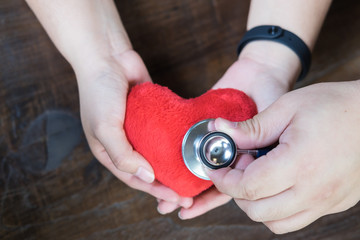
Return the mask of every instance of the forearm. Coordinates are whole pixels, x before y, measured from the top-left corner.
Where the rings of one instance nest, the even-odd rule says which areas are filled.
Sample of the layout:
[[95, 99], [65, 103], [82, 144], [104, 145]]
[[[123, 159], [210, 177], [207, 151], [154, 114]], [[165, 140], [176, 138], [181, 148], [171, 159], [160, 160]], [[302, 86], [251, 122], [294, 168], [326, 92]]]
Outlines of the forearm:
[[248, 20], [247, 28], [250, 29], [256, 26], [263, 25], [278, 25], [298, 35], [307, 45], [311, 50], [313, 48], [325, 17], [331, 3], [331, 0], [287, 0], [252, 0]]
[[[313, 49], [318, 35], [331, 2], [331, 0], [320, 0], [316, 1], [310, 0], [252, 0], [248, 20], [247, 28], [250, 29], [257, 26], [264, 25], [277, 25], [287, 30], [292, 32], [301, 38], [311, 51]], [[284, 45], [269, 41], [255, 41], [248, 44], [241, 53], [240, 57], [250, 59], [266, 66], [270, 65], [270, 68], [279, 69], [279, 73], [275, 73], [284, 81], [292, 85], [301, 70], [301, 65], [299, 59], [293, 51]]]
[[74, 68], [86, 68], [91, 67], [98, 58], [105, 58], [113, 56], [115, 54], [120, 54], [132, 48], [115, 6], [112, 0], [107, 0], [103, 1], [99, 0], [50, 0], [27, 0], [27, 2], [38, 18], [52, 40], [58, 49]]

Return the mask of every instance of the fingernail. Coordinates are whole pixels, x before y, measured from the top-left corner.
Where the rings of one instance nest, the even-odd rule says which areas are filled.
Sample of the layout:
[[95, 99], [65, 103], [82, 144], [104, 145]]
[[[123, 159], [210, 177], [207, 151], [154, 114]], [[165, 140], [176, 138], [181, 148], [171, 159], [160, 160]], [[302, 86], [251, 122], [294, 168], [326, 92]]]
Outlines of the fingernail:
[[139, 167], [136, 173], [135, 172], [135, 176], [136, 176], [145, 182], [150, 183], [152, 183], [155, 179], [155, 178], [154, 174], [142, 167]]
[[181, 211], [179, 211], [178, 214], [179, 219], [184, 220], [184, 219], [181, 214]]
[[159, 207], [157, 207], [157, 211], [162, 215], [165, 215], [165, 213], [161, 211]]
[[215, 120], [211, 120], [213, 121], [209, 121], [208, 126], [208, 131], [210, 131], [211, 132], [216, 130], [215, 125]]
[[238, 122], [234, 122], [221, 118], [219, 118], [215, 124], [215, 125], [217, 129], [220, 128], [225, 128], [223, 127], [233, 129], [237, 128], [238, 124]]

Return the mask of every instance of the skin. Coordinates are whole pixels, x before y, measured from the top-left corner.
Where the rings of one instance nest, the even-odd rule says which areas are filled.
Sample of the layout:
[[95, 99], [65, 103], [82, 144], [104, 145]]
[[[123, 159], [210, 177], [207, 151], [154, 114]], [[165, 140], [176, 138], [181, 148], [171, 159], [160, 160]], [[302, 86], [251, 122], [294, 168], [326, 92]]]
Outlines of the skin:
[[308, 225], [322, 216], [347, 210], [356, 204], [360, 199], [360, 152], [358, 145], [360, 138], [360, 80], [348, 82], [318, 84], [288, 93], [283, 96], [268, 108], [250, 120], [238, 123], [232, 123], [222, 119], [216, 119], [215, 124], [216, 129], [227, 133], [232, 136], [239, 147], [243, 149], [264, 147], [279, 141], [279, 145], [266, 155], [251, 162], [243, 169], [237, 166], [216, 171], [208, 171], [209, 176], [219, 191], [234, 198], [237, 204], [252, 220], [264, 223], [272, 232], [280, 234], [298, 230]]
[[[263, 223], [276, 233], [283, 233], [300, 229], [324, 215], [346, 210], [359, 201], [359, 155], [356, 144], [359, 140], [359, 116], [359, 81], [316, 85], [289, 93], [301, 69], [300, 62], [295, 53], [285, 46], [274, 42], [256, 41], [248, 44], [241, 53], [237, 61], [233, 63], [213, 88], [235, 88], [243, 91], [253, 98], [260, 113], [251, 120], [235, 124], [219, 118], [215, 123], [216, 128], [231, 135], [240, 148], [258, 148], [279, 141], [279, 145], [267, 155], [254, 161], [249, 155], [242, 155], [233, 169], [229, 168], [208, 172], [210, 177], [216, 186], [194, 198], [184, 198], [155, 180], [152, 168], [142, 156], [133, 150], [127, 140], [122, 127], [128, 89], [134, 84], [151, 80], [146, 68], [140, 57], [133, 49], [113, 2], [109, 0], [78, 1], [62, 0], [26, 0], [59, 50], [72, 66], [76, 74], [80, 95], [81, 115], [85, 133], [92, 151], [99, 161], [117, 177], [131, 187], [147, 192], [158, 199], [158, 211], [163, 214], [171, 212], [180, 207], [179, 217], [183, 219], [193, 218], [224, 204], [233, 198], [242, 210], [252, 219]], [[252, 0], [247, 29], [261, 25], [278, 25], [298, 35], [312, 50], [331, 0]]]
[[[301, 67], [300, 62], [295, 53], [285, 46], [274, 42], [264, 41], [255, 41], [246, 45], [240, 55], [238, 60], [230, 67], [214, 87], [215, 88], [224, 88], [228, 87], [241, 90], [248, 94], [256, 103], [260, 113], [286, 93], [291, 90], [300, 72]], [[320, 29], [331, 2], [326, 0], [318, 1], [310, 1], [258, 0], [252, 0], [251, 3], [247, 27], [249, 29], [261, 25], [278, 25], [296, 34], [307, 44], [310, 49], [313, 49]], [[179, 216], [183, 219], [189, 219], [200, 215], [231, 200], [230, 194], [221, 194], [221, 189], [213, 189], [202, 194], [194, 199], [194, 203], [189, 209], [180, 209]], [[242, 156], [236, 166], [243, 169], [254, 160], [249, 156]]]
[[[279, 44], [274, 44], [270, 42], [259, 42], [247, 46], [239, 58], [226, 72], [213, 88], [237, 88], [245, 92], [256, 101], [259, 111], [264, 109], [279, 97], [291, 89], [294, 81], [283, 81], [289, 78], [295, 79], [295, 74], [293, 70], [289, 71], [288, 69], [300, 69], [300, 63], [295, 54], [289, 49]], [[213, 188], [205, 192], [194, 198], [194, 205], [189, 208], [183, 208], [179, 213], [179, 218], [186, 219], [193, 218], [203, 214], [208, 211], [224, 204], [231, 200], [231, 197], [221, 193], [215, 188]], [[165, 201], [159, 201], [158, 210], [163, 214], [172, 212], [179, 207], [175, 204], [171, 204]], [[281, 60], [278, 56], [285, 57], [292, 60], [287, 62], [291, 66], [278, 68], [276, 64], [269, 66], [265, 63], [270, 62], [274, 63]], [[270, 49], [277, 53], [282, 53], [278, 55], [276, 53], [272, 56], [266, 53]], [[257, 61], [257, 56], [263, 56], [269, 57], [266, 59], [260, 57], [261, 61]], [[252, 83], [262, 84], [263, 88], [259, 88]], [[259, 52], [264, 50], [264, 54]]]
[[72, 66], [75, 72], [79, 89], [81, 116], [84, 131], [91, 149], [96, 158], [118, 178], [131, 187], [148, 193], [157, 198], [188, 208], [192, 203], [192, 198], [184, 198], [155, 180], [152, 167], [140, 154], [136, 152], [128, 142], [123, 127], [127, 94], [130, 86], [141, 82], [152, 81], [141, 58], [132, 48], [130, 41], [122, 24], [114, 3], [110, 0], [79, 0], [75, 1], [69, 0], [28, 0], [27, 2], [36, 15], [55, 45]]

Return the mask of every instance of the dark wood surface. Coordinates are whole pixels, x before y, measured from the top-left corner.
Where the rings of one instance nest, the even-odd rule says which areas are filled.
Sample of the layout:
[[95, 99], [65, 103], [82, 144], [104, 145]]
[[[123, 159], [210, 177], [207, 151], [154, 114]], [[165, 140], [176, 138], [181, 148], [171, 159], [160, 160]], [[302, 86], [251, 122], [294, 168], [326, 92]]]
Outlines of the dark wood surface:
[[[200, 217], [187, 221], [178, 220], [176, 213], [164, 216], [157, 213], [155, 199], [143, 193], [129, 188], [110, 174], [91, 154], [81, 129], [77, 88], [73, 71], [57, 51], [23, 0], [0, 0], [0, 222], [0, 239], [297, 239], [360, 239], [360, 204], [345, 212], [323, 217], [301, 231], [279, 236], [274, 235], [261, 224], [253, 222], [231, 202]], [[244, 32], [249, 2], [230, 0], [194, 1], [188, 0], [160, 1], [138, 0], [117, 0], [117, 5], [134, 46], [144, 59], [155, 82], [168, 86], [179, 95], [186, 97], [198, 96], [211, 87], [235, 59], [236, 44]], [[356, 0], [336, 0], [333, 5], [320, 36], [315, 50], [311, 72], [301, 86], [314, 82], [351, 80], [360, 78], [360, 2]]]

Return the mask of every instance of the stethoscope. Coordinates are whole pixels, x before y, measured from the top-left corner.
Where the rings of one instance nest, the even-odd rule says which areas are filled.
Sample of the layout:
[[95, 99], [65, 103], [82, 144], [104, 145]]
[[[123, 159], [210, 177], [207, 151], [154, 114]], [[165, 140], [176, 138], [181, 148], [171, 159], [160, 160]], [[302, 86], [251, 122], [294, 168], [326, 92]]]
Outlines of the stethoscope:
[[183, 139], [182, 146], [182, 154], [185, 165], [194, 175], [205, 180], [210, 180], [203, 168], [218, 169], [230, 166], [235, 160], [239, 154], [249, 154], [257, 158], [269, 152], [272, 148], [267, 148], [252, 150], [238, 149], [233, 139], [227, 133], [216, 131], [212, 131], [209, 124], [215, 119], [206, 119], [195, 124], [188, 130]]

